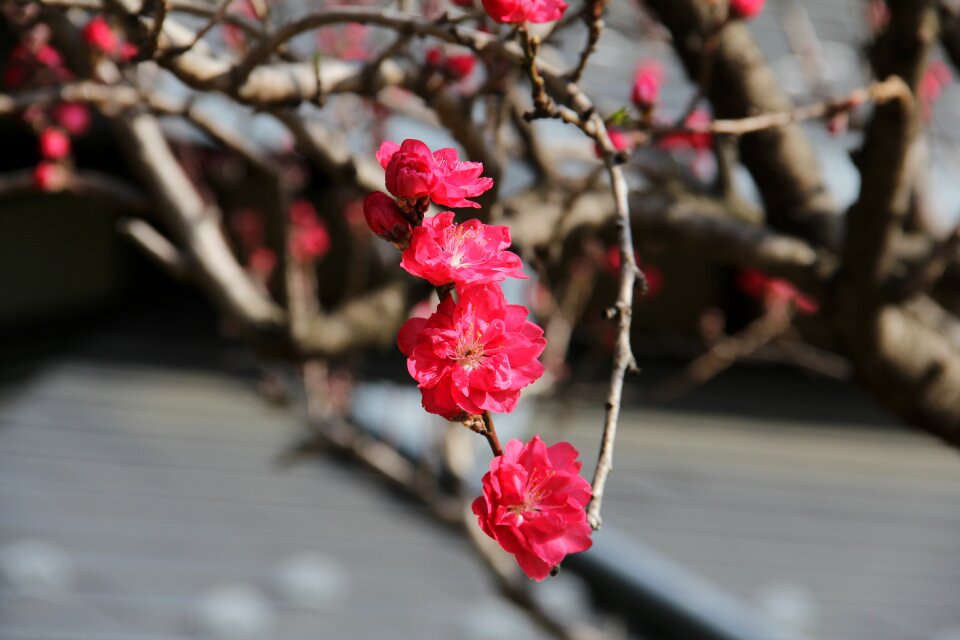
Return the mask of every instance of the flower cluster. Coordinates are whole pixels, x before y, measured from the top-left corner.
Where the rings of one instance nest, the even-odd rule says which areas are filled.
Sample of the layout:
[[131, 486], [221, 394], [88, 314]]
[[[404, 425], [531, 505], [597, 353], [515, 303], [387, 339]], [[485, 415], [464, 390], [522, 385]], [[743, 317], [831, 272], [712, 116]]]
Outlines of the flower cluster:
[[406, 357], [409, 374], [417, 381], [425, 411], [461, 422], [487, 437], [496, 455], [483, 479], [484, 493], [472, 506], [482, 529], [515, 556], [524, 573], [537, 580], [544, 579], [565, 555], [591, 547], [590, 532], [584, 508], [592, 493], [589, 484], [579, 476], [578, 452], [568, 443], [560, 443], [549, 448], [537, 437], [525, 445], [514, 439], [501, 452], [489, 412], [513, 412], [523, 389], [541, 377], [545, 367], [538, 359], [546, 346], [543, 329], [527, 319], [528, 310], [520, 305], [508, 304], [499, 284], [507, 278], [525, 278], [520, 258], [510, 251], [510, 229], [473, 219], [457, 224], [452, 210], [423, 219], [430, 202], [451, 207], [479, 207], [471, 199], [491, 189], [492, 179], [482, 177], [483, 164], [461, 161], [452, 148], [433, 152], [420, 140], [405, 140], [400, 144], [385, 141], [376, 156], [385, 170], [386, 188], [396, 199], [382, 192], [370, 193], [363, 202], [363, 215], [370, 229], [402, 251], [400, 267], [436, 286], [441, 299], [438, 308], [428, 317], [413, 317], [400, 328], [397, 346]]
[[467, 199], [481, 195], [493, 186], [492, 178], [480, 177], [483, 169], [482, 163], [459, 161], [456, 150], [448, 148], [441, 149], [433, 153], [421, 140], [409, 139], [399, 145], [389, 141], [383, 143], [375, 155], [386, 173], [386, 186], [388, 191], [399, 199], [399, 205], [406, 211], [418, 210], [423, 212], [431, 200], [438, 205], [457, 208], [468, 207], [479, 207], [479, 204]]

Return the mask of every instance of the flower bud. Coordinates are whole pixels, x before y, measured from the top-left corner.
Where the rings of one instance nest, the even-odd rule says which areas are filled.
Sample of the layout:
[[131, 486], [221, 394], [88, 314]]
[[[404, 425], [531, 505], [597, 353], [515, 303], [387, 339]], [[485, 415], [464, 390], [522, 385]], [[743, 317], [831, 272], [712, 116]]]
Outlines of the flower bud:
[[394, 200], [384, 193], [380, 192], [372, 192], [364, 199], [363, 206], [364, 217], [371, 230], [377, 235], [389, 241], [399, 248], [406, 248], [409, 244], [411, 233], [411, 226]]
[[65, 169], [54, 162], [42, 161], [35, 167], [33, 176], [35, 185], [41, 190], [51, 192], [62, 190], [66, 186], [68, 179], [68, 175]]
[[63, 158], [70, 153], [70, 139], [63, 131], [57, 128], [47, 128], [42, 131], [39, 138], [39, 144], [41, 153], [44, 158], [52, 160], [58, 160]]
[[91, 118], [89, 110], [85, 105], [79, 103], [69, 102], [59, 104], [53, 108], [53, 117], [65, 130], [74, 135], [79, 135], [85, 133], [89, 127]]
[[640, 109], [652, 109], [658, 99], [660, 88], [664, 78], [664, 72], [662, 67], [656, 60], [648, 60], [639, 65], [635, 74], [631, 95], [632, 102]]
[[89, 46], [106, 54], [112, 54], [117, 50], [118, 44], [117, 38], [107, 21], [102, 17], [96, 17], [87, 23], [83, 31], [83, 35], [84, 39]]
[[751, 19], [761, 12], [765, 4], [765, 0], [731, 0], [730, 5], [730, 13], [732, 17], [743, 19]]

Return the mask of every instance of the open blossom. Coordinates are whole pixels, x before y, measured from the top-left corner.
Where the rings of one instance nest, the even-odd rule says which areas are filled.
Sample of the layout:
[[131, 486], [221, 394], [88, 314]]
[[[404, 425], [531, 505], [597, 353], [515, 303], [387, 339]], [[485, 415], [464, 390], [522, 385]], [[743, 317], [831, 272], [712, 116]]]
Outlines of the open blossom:
[[421, 226], [414, 228], [410, 245], [402, 254], [401, 267], [413, 275], [424, 278], [437, 287], [453, 282], [459, 285], [496, 282], [512, 277], [525, 279], [520, 258], [515, 254], [507, 250], [511, 243], [509, 228], [505, 226], [486, 225], [475, 219], [459, 224], [454, 223], [454, 213], [447, 211], [426, 219]]
[[483, 494], [473, 502], [472, 509], [483, 531], [498, 542], [507, 552], [514, 554], [520, 567], [529, 577], [539, 581], [548, 576], [552, 568], [560, 563], [566, 555], [583, 551], [592, 547], [591, 529], [586, 519], [585, 507], [592, 494], [591, 487], [579, 474], [581, 464], [578, 451], [569, 443], [561, 442], [548, 447], [537, 435], [525, 445], [518, 440], [510, 440], [504, 448], [504, 454], [492, 459], [489, 472], [482, 477]]
[[518, 24], [523, 22], [540, 23], [551, 22], [557, 20], [562, 16], [568, 5], [561, 0], [482, 0], [483, 7], [489, 16], [494, 20], [501, 23], [514, 23]]
[[459, 161], [457, 151], [448, 147], [431, 153], [426, 144], [419, 140], [408, 139], [399, 145], [390, 141], [384, 142], [375, 155], [386, 173], [386, 188], [395, 196], [402, 199], [419, 200], [430, 198], [438, 205], [450, 207], [478, 207], [481, 205], [466, 199], [480, 195], [493, 187], [492, 179], [480, 176], [483, 170], [482, 163]]
[[484, 411], [511, 412], [516, 406], [521, 390], [542, 376], [544, 367], [537, 359], [545, 347], [542, 328], [526, 320], [527, 310], [524, 306], [507, 304], [500, 287], [495, 285], [471, 285], [459, 291], [459, 301], [454, 302], [453, 296], [447, 296], [429, 318], [411, 318], [400, 328], [397, 345], [407, 358], [408, 371], [419, 384], [424, 410], [452, 420], [467, 415], [478, 415]]
[[761, 12], [765, 4], [765, 0], [730, 0], [730, 12], [732, 16], [744, 19], [749, 19], [754, 17]]
[[466, 199], [478, 196], [490, 189], [494, 181], [488, 177], [480, 177], [483, 170], [482, 162], [459, 161], [456, 150], [449, 148], [443, 148], [434, 153], [435, 167], [439, 180], [432, 197], [433, 201], [439, 205], [458, 208], [463, 207], [478, 207], [481, 205]]
[[663, 67], [656, 60], [649, 60], [641, 63], [637, 68], [631, 93], [631, 101], [641, 109], [649, 109], [657, 102], [664, 75]]

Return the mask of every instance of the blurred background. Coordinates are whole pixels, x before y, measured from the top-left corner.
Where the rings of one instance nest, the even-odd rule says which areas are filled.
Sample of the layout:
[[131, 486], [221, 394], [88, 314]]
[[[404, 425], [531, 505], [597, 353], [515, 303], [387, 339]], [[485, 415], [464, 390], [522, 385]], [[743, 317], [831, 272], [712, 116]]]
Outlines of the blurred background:
[[[422, 411], [418, 392], [390, 339], [326, 357], [293, 358], [258, 344], [200, 288], [172, 277], [131, 243], [118, 220], [153, 216], [99, 184], [59, 189], [37, 184], [36, 121], [7, 109], [0, 135], [0, 640], [168, 640], [192, 638], [509, 638], [588, 637], [688, 639], [960, 640], [960, 465], [955, 450], [926, 434], [908, 430], [851, 381], [852, 368], [816, 323], [820, 300], [761, 272], [676, 252], [666, 239], [641, 235], [637, 249], [650, 289], [634, 308], [633, 344], [642, 372], [627, 380], [618, 446], [594, 549], [565, 561], [561, 575], [531, 587], [490, 570], [458, 523], [462, 504], [447, 499], [474, 495], [490, 457], [481, 438]], [[589, 479], [598, 450], [614, 333], [601, 312], [613, 299], [619, 262], [609, 229], [600, 228], [547, 270], [526, 252], [530, 281], [507, 288], [508, 297], [531, 308], [552, 342], [543, 358], [549, 373], [498, 426], [502, 438], [569, 440], [580, 450]], [[196, 100], [218, 121], [233, 123], [280, 168], [296, 208], [328, 237], [305, 263], [315, 299], [334, 310], [394, 276], [396, 253], [364, 228], [355, 185], [345, 187], [306, 160], [278, 118], [215, 95]], [[878, 2], [772, 0], [748, 28], [787, 95], [801, 102], [850, 92], [870, 80], [862, 52]], [[224, 212], [220, 226], [251, 280], [268, 289], [278, 275], [259, 243], [271, 234], [268, 187], [249, 162], [176, 116], [164, 118], [163, 132], [200, 192]], [[665, 69], [660, 112], [681, 114], [693, 91], [662, 30], [633, 4], [610, 3], [605, 32], [582, 86], [605, 114], [625, 105], [636, 62], [655, 59]], [[941, 236], [956, 225], [957, 90], [940, 49], [932, 57], [925, 146], [928, 188], [915, 222]], [[367, 156], [381, 139], [423, 138], [432, 148], [460, 143], [390, 92], [376, 101], [349, 95], [301, 109], [336, 127], [363, 111], [345, 146]], [[111, 115], [92, 110], [83, 133], [73, 137], [69, 172], [97, 172], [135, 185], [141, 180], [123, 152]], [[860, 177], [848, 154], [864, 136], [855, 119], [850, 129], [832, 135], [820, 121], [805, 127], [831, 192], [843, 208], [856, 200]], [[641, 190], [665, 171], [711, 183], [720, 169], [713, 152], [682, 148], [638, 151], [632, 186]], [[574, 172], [595, 165], [590, 141], [555, 121], [535, 127]], [[346, 31], [295, 45], [349, 61], [351, 45], [369, 59], [380, 31]], [[4, 2], [1, 64], [9, 69], [27, 32], [20, 18], [31, 3]], [[587, 28], [579, 23], [559, 34], [542, 55], [569, 61], [581, 45]], [[537, 172], [517, 162], [502, 177], [503, 198], [522, 197]], [[748, 171], [735, 165], [732, 179], [748, 209], [761, 201]], [[149, 83], [180, 99], [195, 92], [168, 73]], [[272, 15], [280, 23], [316, 6], [290, 1]], [[209, 32], [213, 49], [229, 51], [231, 34], [221, 25]], [[65, 19], [82, 27], [90, 16], [73, 8]], [[183, 24], [199, 30], [206, 19], [187, 16]], [[8, 72], [4, 96], [17, 94]]]

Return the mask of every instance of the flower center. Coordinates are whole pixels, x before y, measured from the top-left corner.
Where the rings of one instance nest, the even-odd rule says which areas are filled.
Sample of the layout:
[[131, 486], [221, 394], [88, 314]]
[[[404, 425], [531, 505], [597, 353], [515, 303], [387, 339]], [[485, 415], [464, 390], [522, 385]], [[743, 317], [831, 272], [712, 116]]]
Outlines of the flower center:
[[542, 486], [556, 473], [552, 470], [539, 477], [535, 474], [530, 477], [524, 492], [523, 503], [508, 507], [508, 510], [522, 517], [525, 514], [532, 512], [536, 513], [541, 511], [541, 503], [550, 495], [551, 491]]
[[457, 350], [457, 360], [466, 370], [471, 370], [478, 366], [482, 360], [484, 353], [484, 349], [482, 343], [472, 341], [467, 343], [461, 342]]
[[476, 236], [476, 231], [468, 228], [464, 229], [462, 225], [454, 225], [447, 233], [446, 243], [447, 249], [451, 254], [450, 263], [452, 267], [461, 267], [465, 258], [465, 244]]
[[460, 365], [469, 371], [477, 367], [482, 361], [484, 354], [484, 344], [482, 340], [483, 334], [471, 323], [469, 327], [460, 337], [456, 350], [456, 359]]

